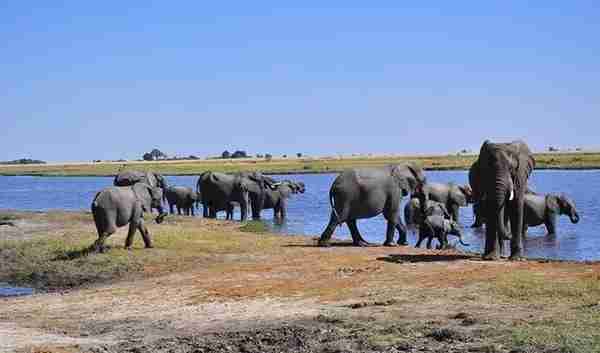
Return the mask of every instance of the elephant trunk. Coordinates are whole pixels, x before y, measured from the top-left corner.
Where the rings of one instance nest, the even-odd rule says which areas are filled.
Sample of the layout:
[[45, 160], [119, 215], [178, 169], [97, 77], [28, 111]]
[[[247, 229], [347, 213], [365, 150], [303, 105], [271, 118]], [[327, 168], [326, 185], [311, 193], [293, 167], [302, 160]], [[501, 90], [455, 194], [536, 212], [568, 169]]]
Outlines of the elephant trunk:
[[570, 219], [573, 224], [577, 224], [579, 222], [580, 218], [577, 212], [574, 209], [570, 211], [569, 217]]
[[[503, 180], [498, 180], [496, 183], [496, 187], [494, 199], [492, 200], [493, 206], [491, 209], [495, 214], [489, 215], [496, 218], [497, 227], [498, 233], [498, 239], [501, 241], [510, 239], [509, 233], [506, 228], [505, 216], [505, 212], [507, 200], [514, 197], [514, 192], [511, 187], [506, 187]], [[507, 195], [510, 193], [510, 196]]]

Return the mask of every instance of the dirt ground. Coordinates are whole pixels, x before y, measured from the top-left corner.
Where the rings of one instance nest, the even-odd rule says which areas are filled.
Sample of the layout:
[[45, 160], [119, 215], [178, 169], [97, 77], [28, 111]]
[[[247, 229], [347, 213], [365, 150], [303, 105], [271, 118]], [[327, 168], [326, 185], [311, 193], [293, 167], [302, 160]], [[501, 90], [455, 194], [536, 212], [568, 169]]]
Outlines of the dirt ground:
[[[498, 294], [493, 284], [514, 273], [540, 276], [551, 283], [599, 274], [600, 264], [482, 261], [477, 257], [450, 251], [425, 250], [408, 247], [381, 247], [355, 248], [342, 243], [328, 248], [315, 247], [315, 238], [281, 236], [273, 250], [220, 256], [217, 267], [200, 260], [183, 271], [166, 272], [145, 268], [143, 276], [67, 290], [13, 298], [0, 298], [0, 352], [347, 352], [527, 352], [528, 347], [519, 348], [511, 339], [510, 329], [536, 319], [553, 318], [571, 307], [571, 303], [512, 300]], [[0, 236], [30, 238], [41, 232], [59, 233], [61, 223], [54, 218], [39, 224], [18, 223], [19, 229], [2, 226]], [[222, 229], [232, 233], [239, 232], [237, 224], [197, 219], [191, 222], [192, 226]], [[115, 238], [124, 236], [121, 231]]]

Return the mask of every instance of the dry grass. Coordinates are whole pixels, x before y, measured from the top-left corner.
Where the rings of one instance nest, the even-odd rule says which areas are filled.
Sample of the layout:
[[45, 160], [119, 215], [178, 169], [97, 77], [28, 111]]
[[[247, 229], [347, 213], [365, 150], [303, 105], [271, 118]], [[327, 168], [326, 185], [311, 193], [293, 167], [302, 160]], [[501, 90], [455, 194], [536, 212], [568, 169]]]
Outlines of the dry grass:
[[[132, 162], [114, 163], [110, 162], [69, 164], [27, 165], [0, 165], [0, 175], [33, 175], [56, 176], [105, 176], [114, 175], [123, 167], [157, 172], [169, 175], [196, 175], [207, 170], [226, 172], [249, 171], [260, 171], [268, 173], [314, 173], [335, 172], [352, 167], [359, 167], [380, 166], [407, 161], [414, 161], [429, 170], [468, 169], [477, 156], [473, 155], [440, 155], [436, 156], [403, 156], [369, 157], [319, 158], [301, 158], [275, 159], [268, 161], [261, 159], [218, 160], [176, 161], [141, 162]], [[544, 153], [535, 155], [538, 168], [564, 168], [569, 169], [600, 168], [600, 153]]]

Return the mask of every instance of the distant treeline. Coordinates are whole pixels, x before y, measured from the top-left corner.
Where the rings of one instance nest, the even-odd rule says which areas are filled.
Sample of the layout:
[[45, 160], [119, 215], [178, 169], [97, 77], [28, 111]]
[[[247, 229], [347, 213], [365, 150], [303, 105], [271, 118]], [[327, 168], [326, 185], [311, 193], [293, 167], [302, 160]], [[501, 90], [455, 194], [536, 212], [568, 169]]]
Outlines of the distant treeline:
[[46, 164], [46, 162], [41, 160], [37, 160], [25, 158], [21, 159], [20, 159], [9, 161], [0, 161], [1, 166], [2, 165], [10, 165], [14, 164], [16, 165], [35, 164]]

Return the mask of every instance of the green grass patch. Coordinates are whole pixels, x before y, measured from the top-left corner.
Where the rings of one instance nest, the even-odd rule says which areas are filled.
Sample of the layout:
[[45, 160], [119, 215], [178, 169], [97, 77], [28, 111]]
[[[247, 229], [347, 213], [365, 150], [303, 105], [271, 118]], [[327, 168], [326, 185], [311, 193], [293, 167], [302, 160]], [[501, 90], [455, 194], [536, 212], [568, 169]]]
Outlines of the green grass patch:
[[265, 223], [264, 223], [260, 221], [248, 221], [239, 228], [240, 231], [250, 233], [255, 233], [260, 234], [267, 233], [269, 230]]
[[[78, 287], [89, 284], [107, 282], [133, 276], [147, 275], [151, 276], [174, 271], [181, 271], [200, 265], [204, 268], [225, 262], [223, 255], [239, 254], [241, 259], [245, 254], [252, 252], [268, 252], [279, 247], [281, 238], [276, 236], [265, 234], [260, 222], [250, 222], [244, 226], [249, 233], [238, 232], [231, 224], [218, 224], [203, 226], [197, 219], [169, 216], [163, 225], [151, 225], [150, 230], [154, 245], [154, 249], [144, 249], [140, 234], [135, 234], [133, 250], [125, 250], [123, 237], [111, 236], [107, 241], [107, 251], [103, 253], [90, 252], [89, 247], [97, 238], [87, 222], [91, 222], [89, 214], [63, 214], [68, 223], [75, 219], [82, 223], [71, 223], [71, 228], [64, 228], [63, 234], [41, 235], [29, 240], [10, 240], [0, 241], [0, 282], [29, 286], [41, 289], [57, 289]], [[57, 214], [51, 216], [57, 219], [62, 216]], [[226, 261], [233, 261], [230, 255]]]
[[600, 280], [596, 278], [584, 278], [564, 280], [548, 279], [542, 274], [524, 271], [502, 275], [498, 278], [492, 287], [494, 293], [501, 296], [510, 301], [545, 303], [550, 302], [560, 302], [593, 303], [600, 302]]
[[17, 215], [10, 213], [0, 213], [0, 222], [6, 222], [13, 221], [19, 219]]

